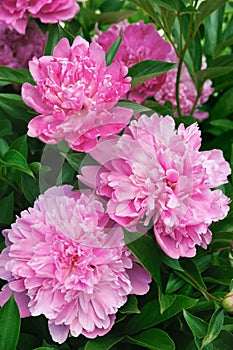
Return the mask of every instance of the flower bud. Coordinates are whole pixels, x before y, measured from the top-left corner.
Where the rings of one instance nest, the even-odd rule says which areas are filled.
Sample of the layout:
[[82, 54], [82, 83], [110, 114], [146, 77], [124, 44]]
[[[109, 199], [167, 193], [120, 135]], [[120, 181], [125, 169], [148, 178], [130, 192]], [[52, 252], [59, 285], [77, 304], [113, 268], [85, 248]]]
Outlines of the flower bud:
[[223, 307], [226, 312], [233, 313], [233, 292], [229, 292], [231, 293], [226, 294], [223, 299], [222, 304]]

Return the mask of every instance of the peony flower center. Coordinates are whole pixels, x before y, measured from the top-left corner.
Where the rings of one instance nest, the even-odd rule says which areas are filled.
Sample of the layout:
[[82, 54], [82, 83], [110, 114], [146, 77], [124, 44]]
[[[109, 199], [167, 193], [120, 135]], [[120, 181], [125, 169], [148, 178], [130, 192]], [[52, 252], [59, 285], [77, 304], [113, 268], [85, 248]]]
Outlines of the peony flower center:
[[177, 171], [174, 169], [168, 169], [166, 172], [166, 182], [167, 186], [168, 186], [174, 191], [176, 187], [178, 180], [179, 175]]

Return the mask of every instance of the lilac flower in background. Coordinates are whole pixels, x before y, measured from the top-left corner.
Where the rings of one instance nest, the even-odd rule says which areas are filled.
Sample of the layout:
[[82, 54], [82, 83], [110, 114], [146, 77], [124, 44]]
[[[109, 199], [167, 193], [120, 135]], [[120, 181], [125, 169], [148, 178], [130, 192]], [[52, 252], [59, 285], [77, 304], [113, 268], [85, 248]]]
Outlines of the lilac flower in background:
[[[119, 38], [121, 29], [123, 39], [120, 47], [114, 59], [129, 67], [141, 61], [149, 59], [171, 62], [178, 62], [178, 58], [172, 46], [160, 36], [153, 24], [145, 24], [142, 21], [132, 24], [125, 22], [121, 22], [114, 24], [106, 31], [102, 33], [97, 31], [97, 35], [92, 39], [97, 42], [107, 51], [113, 42]], [[176, 83], [177, 67], [176, 67], [164, 74], [148, 81], [141, 85], [132, 88], [126, 96], [129, 100], [134, 100], [138, 103], [142, 102], [148, 97], [154, 97], [159, 103], [163, 104], [167, 101], [170, 101], [175, 109], [177, 108], [176, 99]], [[182, 114], [187, 115], [191, 113], [197, 94], [195, 86], [184, 64], [181, 74], [180, 88], [179, 91]], [[196, 108], [206, 102], [214, 90], [211, 86], [211, 81], [207, 80], [203, 87], [202, 93], [197, 103]], [[208, 113], [195, 110], [194, 116], [201, 120], [208, 117]], [[207, 66], [203, 60], [202, 70]]]
[[99, 136], [105, 137], [119, 132], [128, 124], [133, 112], [128, 109], [114, 106], [119, 100], [130, 88], [130, 77], [125, 77], [127, 73], [127, 68], [116, 61], [107, 67], [105, 61], [105, 53], [101, 46], [94, 42], [90, 44], [78, 35], [70, 48], [68, 40], [64, 38], [58, 43], [54, 50], [53, 56], [44, 56], [39, 59], [35, 58], [29, 64], [30, 71], [37, 85], [35, 87], [26, 82], [22, 88], [22, 97], [25, 103], [41, 114], [30, 121], [28, 134], [32, 137], [38, 137], [44, 142], [54, 144], [65, 139], [73, 150], [88, 152], [96, 146]]
[[39, 57], [43, 55], [44, 47], [46, 42], [47, 36], [42, 33], [37, 25], [34, 21], [30, 21], [27, 26], [26, 31], [24, 35], [20, 34], [16, 31], [5, 24], [0, 24], [0, 66], [7, 66], [13, 68], [28, 68], [28, 63], [34, 56]]
[[36, 200], [33, 208], [23, 211], [11, 228], [3, 231], [6, 241], [6, 247], [0, 255], [0, 277], [8, 281], [0, 294], [0, 306], [5, 303], [13, 291], [22, 317], [44, 315], [48, 320], [49, 330], [54, 341], [61, 343], [65, 341], [69, 333], [76, 337], [82, 334], [88, 338], [94, 338], [98, 335], [104, 335], [111, 329], [114, 323], [118, 309], [126, 303], [128, 294], [136, 294], [143, 295], [149, 290], [150, 276], [137, 262], [125, 245], [122, 229], [109, 222], [109, 218], [99, 200], [91, 191], [79, 192], [72, 192], [72, 186], [65, 185], [60, 187], [54, 187], [48, 190]]
[[87, 166], [82, 168], [82, 175], [78, 177], [83, 183], [96, 189], [97, 193], [107, 200], [107, 211], [110, 217], [124, 227], [134, 230], [139, 223], [146, 225], [154, 225], [154, 231], [157, 241], [166, 254], [172, 258], [187, 257], [193, 257], [196, 253], [195, 245], [200, 245], [205, 249], [211, 240], [211, 233], [209, 227], [211, 223], [222, 219], [227, 215], [229, 199], [219, 190], [210, 190], [227, 182], [227, 177], [230, 173], [230, 166], [224, 159], [221, 150], [200, 151], [201, 141], [200, 132], [196, 123], [186, 128], [181, 124], [176, 132], [174, 120], [168, 116], [164, 118], [155, 114], [150, 117], [143, 115], [138, 121], [134, 120], [122, 135], [103, 139], [95, 150], [91, 152], [92, 157], [99, 162], [102, 166]]
[[41, 22], [46, 23], [57, 23], [62, 20], [69, 20], [73, 18], [80, 9], [78, 4], [77, 4], [76, 0], [36, 0], [32, 1], [24, 0], [0, 0], [0, 22], [7, 24], [21, 34], [25, 34], [29, 16], [40, 19]]
[[[126, 22], [121, 22], [117, 24], [113, 24], [106, 32], [100, 33], [92, 39], [98, 43], [103, 47], [106, 52], [114, 41], [118, 39], [120, 35], [120, 31], [122, 30], [122, 42], [114, 60], [121, 63], [122, 65], [126, 65], [128, 68], [141, 61], [150, 59], [157, 60], [166, 61], [166, 58], [171, 48], [170, 44], [163, 39], [156, 30], [154, 24], [145, 24], [141, 21], [133, 24], [129, 24]], [[136, 87], [130, 89], [127, 95], [127, 99], [134, 100], [138, 103], [143, 102], [147, 97], [152, 96], [158, 91], [165, 81], [165, 73], [144, 83]]]

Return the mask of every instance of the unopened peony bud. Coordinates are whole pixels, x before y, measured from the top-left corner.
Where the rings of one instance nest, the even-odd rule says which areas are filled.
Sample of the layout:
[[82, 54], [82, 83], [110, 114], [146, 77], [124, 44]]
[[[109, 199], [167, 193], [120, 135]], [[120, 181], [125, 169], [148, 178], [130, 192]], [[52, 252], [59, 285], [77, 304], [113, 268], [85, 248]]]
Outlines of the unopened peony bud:
[[224, 296], [222, 303], [222, 305], [225, 311], [231, 313], [233, 313], [233, 292], [228, 293], [226, 296]]

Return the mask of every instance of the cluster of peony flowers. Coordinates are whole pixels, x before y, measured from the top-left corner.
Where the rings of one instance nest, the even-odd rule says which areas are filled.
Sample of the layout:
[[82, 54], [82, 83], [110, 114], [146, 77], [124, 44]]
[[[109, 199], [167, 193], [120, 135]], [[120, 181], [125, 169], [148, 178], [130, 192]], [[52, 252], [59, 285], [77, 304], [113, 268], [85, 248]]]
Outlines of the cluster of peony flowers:
[[35, 87], [26, 82], [22, 88], [22, 97], [25, 103], [41, 114], [30, 121], [28, 134], [32, 137], [39, 137], [43, 142], [53, 144], [65, 139], [73, 150], [87, 152], [95, 147], [99, 136], [105, 137], [119, 132], [128, 124], [133, 112], [129, 109], [114, 106], [118, 101], [130, 88], [130, 77], [125, 77], [127, 73], [127, 67], [116, 61], [107, 67], [103, 48], [94, 42], [90, 44], [78, 35], [70, 48], [68, 40], [64, 37], [54, 49], [53, 56], [44, 56], [38, 59], [34, 58], [29, 64], [30, 71], [37, 85]]
[[148, 290], [151, 277], [140, 265], [125, 245], [123, 232], [121, 228], [110, 222], [102, 204], [92, 192], [88, 190], [84, 192], [73, 191], [71, 186], [66, 185], [51, 188], [38, 198], [33, 207], [23, 211], [11, 228], [3, 231], [6, 241], [6, 247], [0, 255], [0, 277], [8, 281], [0, 294], [0, 305], [4, 305], [13, 291], [18, 305], [21, 317], [34, 316], [44, 314], [48, 321], [49, 330], [54, 341], [61, 343], [65, 341], [70, 330], [71, 335], [76, 337], [82, 334], [89, 338], [94, 338], [98, 335], [104, 335], [112, 328], [118, 309], [126, 303], [128, 294], [145, 294]]
[[[152, 23], [146, 25], [142, 20], [141, 22], [130, 24], [126, 22], [121, 22], [114, 24], [106, 31], [102, 33], [98, 31], [93, 40], [98, 43], [107, 51], [113, 42], [118, 39], [122, 30], [122, 43], [114, 59], [129, 68], [135, 64], [141, 61], [150, 59], [171, 62], [178, 62], [178, 58], [173, 47], [161, 37]], [[175, 109], [177, 108], [176, 101], [176, 84], [177, 66], [166, 73], [133, 88], [129, 91], [126, 97], [139, 103], [143, 102], [148, 97], [153, 97], [162, 104], [169, 100]], [[181, 73], [181, 79], [179, 91], [181, 109], [183, 115], [189, 115], [192, 111], [192, 109], [197, 97], [197, 92], [194, 84], [184, 64]], [[200, 98], [198, 99], [196, 107], [198, 107], [207, 101], [209, 97], [214, 91], [211, 85], [211, 81], [207, 80], [204, 84]], [[208, 113], [196, 110], [193, 115], [200, 120], [208, 117]], [[204, 62], [202, 68], [206, 68]]]
[[26, 31], [24, 35], [20, 34], [16, 31], [5, 24], [0, 24], [0, 66], [7, 66], [13, 68], [28, 68], [28, 63], [34, 56], [39, 57], [43, 55], [44, 47], [47, 39], [47, 35], [44, 35], [40, 30], [35, 21], [30, 21], [27, 26]]
[[211, 240], [211, 233], [209, 227], [212, 222], [222, 219], [227, 215], [229, 199], [218, 189], [210, 190], [227, 182], [227, 177], [230, 173], [230, 166], [224, 159], [221, 150], [200, 151], [201, 141], [200, 132], [196, 123], [186, 128], [181, 124], [176, 132], [173, 117], [160, 117], [155, 114], [150, 117], [143, 115], [137, 120], [132, 121], [122, 136], [116, 136], [103, 139], [91, 154], [94, 159], [99, 162], [100, 166], [86, 166], [82, 168], [82, 175], [78, 177], [82, 182], [96, 189], [97, 193], [107, 200], [106, 210], [110, 217], [119, 224], [134, 231], [138, 224], [143, 223], [144, 226], [153, 225], [155, 236], [159, 245], [168, 256], [176, 259], [180, 257], [193, 257], [196, 253], [196, 245], [200, 245], [205, 249]]
[[73, 18], [80, 9], [78, 4], [76, 0], [36, 0], [32, 1], [26, 0], [0, 0], [0, 22], [7, 24], [21, 34], [25, 34], [29, 16], [34, 18], [38, 18], [41, 22], [46, 23], [56, 23], [62, 20], [69, 20]]

